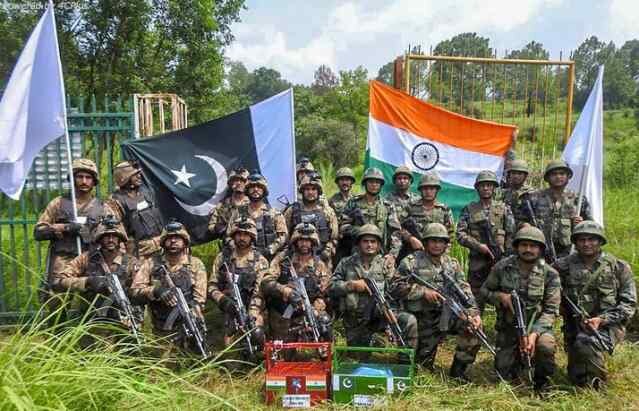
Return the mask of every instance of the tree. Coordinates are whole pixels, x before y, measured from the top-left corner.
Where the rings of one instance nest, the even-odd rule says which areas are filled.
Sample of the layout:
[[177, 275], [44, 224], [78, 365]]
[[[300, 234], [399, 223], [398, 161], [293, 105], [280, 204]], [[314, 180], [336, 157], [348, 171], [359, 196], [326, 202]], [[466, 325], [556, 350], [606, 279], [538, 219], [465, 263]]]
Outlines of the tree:
[[329, 162], [336, 167], [347, 166], [351, 166], [359, 160], [359, 156], [361, 149], [356, 143], [357, 137], [352, 127], [347, 123], [343, 121], [335, 119], [327, 119], [314, 115], [310, 115], [302, 118], [296, 121], [296, 145], [297, 153], [307, 155], [315, 161], [324, 162]]
[[394, 66], [395, 62], [391, 61], [382, 66], [378, 71], [377, 75], [376, 80], [392, 86], [394, 81]]
[[324, 94], [330, 89], [334, 88], [339, 84], [339, 80], [331, 68], [325, 65], [320, 65], [316, 70], [314, 74], [314, 81], [312, 85], [314, 91], [319, 94]]
[[252, 104], [268, 98], [291, 87], [291, 83], [281, 77], [281, 74], [276, 70], [265, 67], [260, 67], [252, 72], [249, 78], [246, 90], [247, 95], [249, 96]]

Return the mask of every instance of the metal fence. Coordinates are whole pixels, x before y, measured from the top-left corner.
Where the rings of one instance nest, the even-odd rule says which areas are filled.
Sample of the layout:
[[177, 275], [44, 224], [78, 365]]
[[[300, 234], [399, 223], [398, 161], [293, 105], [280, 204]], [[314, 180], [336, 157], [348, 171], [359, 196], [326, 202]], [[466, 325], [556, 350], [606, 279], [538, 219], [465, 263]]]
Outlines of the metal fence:
[[[35, 162], [19, 201], [13, 201], [0, 192], [0, 324], [11, 324], [34, 315], [38, 308], [37, 290], [41, 281], [47, 249], [47, 243], [33, 241], [33, 229], [41, 212], [51, 200], [68, 189], [67, 164], [64, 139], [59, 139], [45, 148]], [[112, 169], [120, 159], [119, 142], [134, 137], [135, 117], [132, 98], [105, 97], [99, 100], [93, 96], [89, 98], [81, 97], [67, 97], [68, 122], [73, 158], [85, 157], [96, 161], [100, 174], [100, 183], [96, 189], [97, 195], [104, 198], [113, 188]]]

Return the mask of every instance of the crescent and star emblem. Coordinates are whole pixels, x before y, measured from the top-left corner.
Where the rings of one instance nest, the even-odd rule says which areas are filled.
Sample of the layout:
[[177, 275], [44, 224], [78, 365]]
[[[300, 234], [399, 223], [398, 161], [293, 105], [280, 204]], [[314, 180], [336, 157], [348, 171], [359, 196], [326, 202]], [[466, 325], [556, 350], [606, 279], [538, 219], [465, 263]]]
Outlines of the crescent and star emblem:
[[[210, 157], [202, 155], [195, 155], [194, 157], [204, 161], [211, 167], [216, 177], [217, 182], [216, 187], [216, 191], [211, 198], [198, 205], [194, 206], [184, 203], [174, 197], [177, 203], [186, 211], [194, 215], [201, 216], [208, 216], [217, 203], [222, 200], [226, 189], [228, 178], [226, 170], [218, 161]], [[182, 184], [191, 189], [190, 179], [197, 175], [187, 171], [185, 163], [180, 170], [169, 170], [177, 177], [173, 185]]]

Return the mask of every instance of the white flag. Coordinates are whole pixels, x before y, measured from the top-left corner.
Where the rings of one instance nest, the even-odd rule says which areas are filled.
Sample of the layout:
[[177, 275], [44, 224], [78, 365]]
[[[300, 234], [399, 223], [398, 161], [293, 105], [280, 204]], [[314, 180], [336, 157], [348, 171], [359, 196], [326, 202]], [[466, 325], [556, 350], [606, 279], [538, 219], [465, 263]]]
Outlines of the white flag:
[[564, 150], [562, 157], [570, 166], [575, 173], [568, 185], [568, 188], [586, 197], [591, 207], [593, 219], [603, 225], [603, 115], [603, 81], [604, 65], [599, 68], [597, 79], [567, 144]]
[[65, 134], [66, 118], [64, 87], [58, 46], [53, 5], [50, 0], [48, 7], [29, 38], [16, 64], [0, 102], [0, 189], [13, 199], [19, 199], [28, 173], [37, 154], [49, 143]]

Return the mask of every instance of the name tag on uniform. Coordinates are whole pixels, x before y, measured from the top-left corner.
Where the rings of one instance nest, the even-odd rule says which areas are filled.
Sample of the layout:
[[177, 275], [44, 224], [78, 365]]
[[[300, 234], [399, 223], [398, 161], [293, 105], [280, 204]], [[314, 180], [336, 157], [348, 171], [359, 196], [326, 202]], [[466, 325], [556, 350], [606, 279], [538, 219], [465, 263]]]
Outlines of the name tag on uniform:
[[87, 221], [87, 217], [85, 216], [78, 216], [76, 222], [79, 224], [86, 224]]
[[141, 211], [148, 208], [149, 206], [148, 202], [146, 200], [139, 202], [137, 205], [137, 210], [140, 211]]

